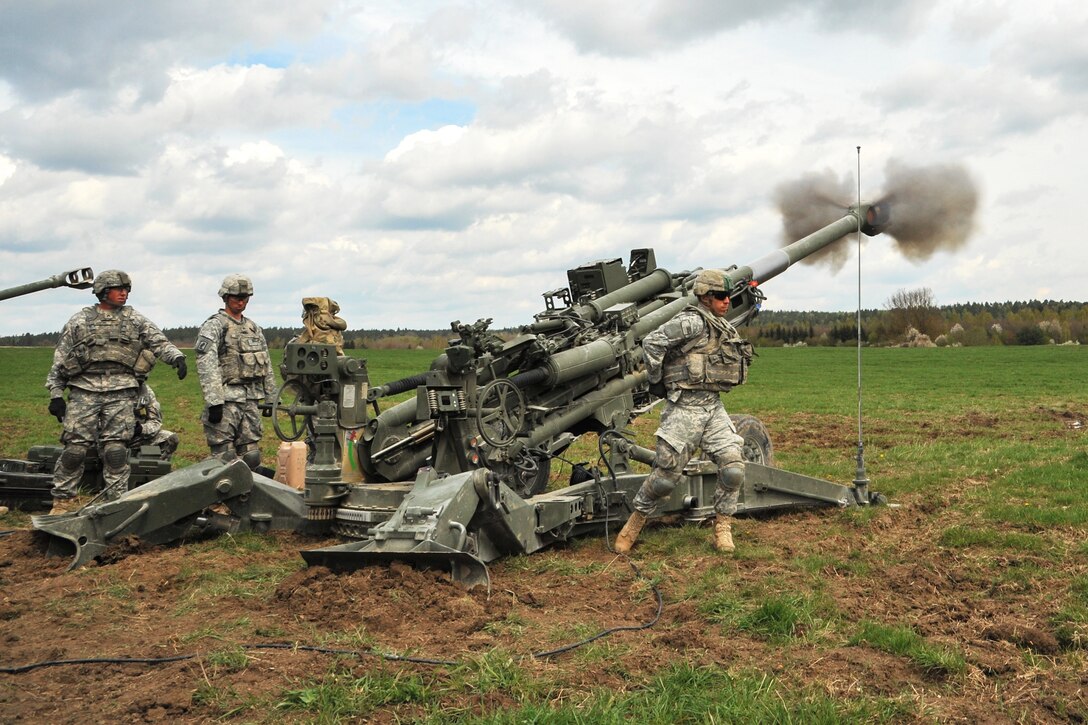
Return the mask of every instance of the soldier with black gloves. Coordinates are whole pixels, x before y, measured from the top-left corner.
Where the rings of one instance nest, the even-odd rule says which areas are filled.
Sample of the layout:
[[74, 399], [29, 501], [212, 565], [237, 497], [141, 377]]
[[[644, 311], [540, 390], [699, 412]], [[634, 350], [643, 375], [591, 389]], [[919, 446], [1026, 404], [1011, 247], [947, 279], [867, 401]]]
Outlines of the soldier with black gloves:
[[700, 448], [720, 467], [714, 502], [716, 515], [714, 547], [723, 552], [734, 552], [730, 520], [737, 508], [744, 475], [743, 439], [737, 432], [722, 403], [720, 393], [744, 382], [752, 353], [751, 347], [725, 318], [730, 302], [731, 279], [721, 270], [708, 269], [700, 272], [695, 281], [693, 291], [697, 301], [645, 337], [643, 342], [650, 392], [666, 400], [656, 435], [656, 455], [653, 468], [633, 500], [634, 510], [615, 542], [616, 551], [624, 554], [630, 551], [647, 519], [654, 513], [660, 500], [672, 493], [696, 447]]
[[[146, 374], [153, 359], [145, 351], [176, 368], [179, 380], [185, 377], [187, 370], [184, 354], [167, 339], [156, 325], [127, 304], [132, 282], [129, 275], [119, 270], [105, 270], [94, 279], [93, 290], [99, 303], [85, 308], [70, 319], [63, 328], [46, 381], [51, 398], [48, 409], [65, 427], [60, 441], [65, 445], [54, 470], [52, 515], [66, 513], [73, 507], [86, 456], [91, 447], [99, 447], [108, 498], [115, 498], [128, 490], [129, 466], [129, 443], [133, 438], [136, 424], [134, 410], [140, 383], [138, 378]], [[69, 393], [67, 402], [62, 394], [67, 387]]]
[[260, 465], [260, 441], [263, 434], [259, 401], [273, 399], [277, 390], [266, 340], [260, 326], [243, 314], [253, 293], [253, 285], [250, 278], [232, 273], [224, 279], [219, 290], [224, 307], [204, 322], [198, 334], [196, 346], [197, 368], [205, 403], [202, 419], [205, 435], [212, 454], [227, 461], [240, 456], [253, 471]]

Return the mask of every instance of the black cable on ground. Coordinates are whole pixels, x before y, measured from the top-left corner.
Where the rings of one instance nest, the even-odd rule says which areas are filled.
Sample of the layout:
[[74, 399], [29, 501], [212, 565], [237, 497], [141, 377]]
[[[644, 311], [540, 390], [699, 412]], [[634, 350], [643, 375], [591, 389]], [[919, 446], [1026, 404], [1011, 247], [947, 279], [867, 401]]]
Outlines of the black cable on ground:
[[[530, 656], [537, 659], [549, 657], [567, 652], [617, 632], [628, 631], [638, 631], [653, 627], [659, 620], [663, 611], [663, 597], [656, 585], [650, 584], [652, 590], [655, 596], [657, 608], [654, 617], [649, 621], [640, 625], [620, 626], [607, 629], [583, 640], [552, 650], [534, 653]], [[628, 563], [639, 578], [649, 581], [634, 564], [628, 558]]]
[[[556, 649], [534, 653], [530, 656], [539, 659], [553, 656], [567, 652], [617, 632], [628, 631], [639, 631], [653, 627], [659, 621], [663, 611], [663, 597], [657, 586], [652, 584], [651, 580], [642, 573], [630, 558], [625, 556], [626, 561], [637, 577], [648, 583], [656, 599], [656, 611], [654, 617], [649, 621], [639, 625], [613, 627], [602, 631], [583, 640]], [[608, 430], [598, 436], [598, 448], [601, 459], [606, 467], [611, 478], [614, 490], [617, 484], [615, 473], [603, 449], [605, 439], [611, 437], [625, 438], [622, 434], [614, 430]], [[606, 546], [610, 552], [616, 553], [612, 546], [608, 528], [608, 519], [606, 515], [604, 531]], [[594, 477], [603, 502], [605, 495], [599, 473], [594, 470]]]
[[[408, 662], [418, 664], [456, 666], [459, 662], [396, 655], [371, 651], [363, 651], [312, 646], [293, 643], [246, 643], [238, 646], [246, 650], [270, 649], [314, 652], [326, 654], [349, 655], [359, 657], [370, 656], [392, 661]], [[45, 661], [14, 667], [0, 667], [0, 673], [11, 674], [19, 674], [45, 667], [88, 664], [164, 664], [198, 658], [201, 654], [186, 654], [159, 658], [89, 658]]]

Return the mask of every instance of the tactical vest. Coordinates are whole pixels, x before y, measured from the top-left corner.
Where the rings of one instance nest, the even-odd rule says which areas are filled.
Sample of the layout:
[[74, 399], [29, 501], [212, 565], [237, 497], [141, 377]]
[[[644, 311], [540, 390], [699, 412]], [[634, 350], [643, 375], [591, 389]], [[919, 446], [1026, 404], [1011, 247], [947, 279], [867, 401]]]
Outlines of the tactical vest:
[[706, 342], [692, 347], [666, 359], [663, 365], [663, 381], [668, 388], [678, 388], [694, 390], [726, 391], [746, 381], [747, 372], [753, 353], [752, 345], [748, 341], [737, 338], [735, 331], [729, 323], [696, 305], [685, 308], [698, 312], [707, 324], [708, 338]]
[[110, 314], [103, 313], [96, 307], [88, 307], [87, 313], [72, 322], [71, 333], [73, 344], [63, 364], [66, 373], [72, 377], [89, 370], [133, 372], [144, 348], [139, 336], [139, 327], [132, 317], [132, 308], [124, 307]]
[[253, 321], [246, 319], [239, 323], [228, 316], [224, 315], [227, 320], [224, 333], [219, 345], [218, 360], [222, 382], [229, 385], [235, 385], [263, 379], [270, 366], [270, 359], [262, 333]]

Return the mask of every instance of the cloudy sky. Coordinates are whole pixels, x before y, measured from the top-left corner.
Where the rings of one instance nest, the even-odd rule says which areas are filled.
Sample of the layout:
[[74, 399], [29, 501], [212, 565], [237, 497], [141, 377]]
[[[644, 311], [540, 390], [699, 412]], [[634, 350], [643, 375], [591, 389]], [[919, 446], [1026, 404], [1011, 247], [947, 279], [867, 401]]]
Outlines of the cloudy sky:
[[[931, 287], [938, 304], [1037, 298], [1084, 300], [1087, 250], [1081, 207], [1088, 174], [1088, 5], [1082, 2], [767, 0], [527, 1], [203, 0], [0, 0], [0, 288], [37, 280], [77, 267], [122, 268], [135, 278], [130, 302], [163, 327], [198, 324], [218, 307], [217, 286], [225, 273], [246, 272], [257, 286], [249, 312], [262, 325], [298, 325], [303, 295], [332, 296], [352, 328], [446, 328], [450, 321], [494, 317], [496, 327], [523, 324], [544, 307], [540, 293], [566, 284], [566, 269], [649, 245], [670, 271], [746, 263], [783, 244], [782, 188], [806, 178], [832, 180], [855, 196], [859, 166], [863, 198], [879, 199], [897, 168], [950, 169], [969, 181], [978, 203], [964, 240], [921, 258], [906, 259], [886, 234], [866, 240], [862, 254], [862, 306], [879, 308], [896, 290]], [[858, 302], [856, 247], [838, 266], [803, 265], [766, 284], [769, 309], [851, 310]], [[59, 289], [1, 303], [0, 334], [57, 330], [80, 305], [94, 301], [89, 292]]]

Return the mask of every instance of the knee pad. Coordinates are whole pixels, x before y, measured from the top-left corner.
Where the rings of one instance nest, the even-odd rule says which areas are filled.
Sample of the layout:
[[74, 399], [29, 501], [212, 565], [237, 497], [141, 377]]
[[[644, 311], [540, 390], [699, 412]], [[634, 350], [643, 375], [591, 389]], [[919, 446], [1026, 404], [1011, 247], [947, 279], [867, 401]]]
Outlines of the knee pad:
[[743, 484], [745, 479], [745, 470], [743, 464], [732, 463], [719, 468], [719, 479], [722, 489], [729, 491], [739, 491]]
[[246, 444], [238, 449], [240, 456], [245, 463], [251, 470], [255, 470], [260, 465], [261, 457], [259, 447], [255, 444]]
[[103, 463], [105, 468], [112, 471], [119, 471], [127, 469], [129, 460], [129, 453], [127, 448], [124, 444], [117, 442], [105, 444], [103, 452]]
[[680, 475], [669, 471], [655, 469], [648, 477], [644, 483], [643, 486], [652, 497], [655, 500], [669, 496], [679, 483]]
[[64, 470], [73, 471], [83, 465], [88, 451], [87, 447], [79, 445], [68, 445], [64, 447], [59, 459], [59, 463]]

